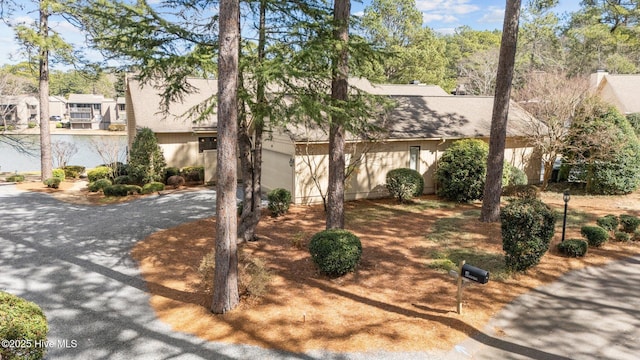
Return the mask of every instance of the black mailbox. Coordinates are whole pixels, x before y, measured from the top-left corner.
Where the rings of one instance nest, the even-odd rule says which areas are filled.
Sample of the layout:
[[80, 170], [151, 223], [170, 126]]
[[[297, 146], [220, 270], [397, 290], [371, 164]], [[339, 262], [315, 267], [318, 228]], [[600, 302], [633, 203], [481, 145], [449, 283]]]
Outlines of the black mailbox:
[[462, 277], [482, 284], [486, 284], [489, 280], [490, 275], [488, 271], [466, 264], [464, 264], [462, 268]]

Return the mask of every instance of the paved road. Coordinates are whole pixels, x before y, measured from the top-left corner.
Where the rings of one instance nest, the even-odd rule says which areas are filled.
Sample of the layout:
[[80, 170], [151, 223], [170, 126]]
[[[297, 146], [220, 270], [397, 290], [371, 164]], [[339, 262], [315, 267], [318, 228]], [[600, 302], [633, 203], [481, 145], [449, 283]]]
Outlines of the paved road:
[[296, 354], [262, 349], [258, 347], [207, 342], [189, 335], [172, 331], [167, 325], [157, 320], [150, 306], [145, 284], [128, 252], [136, 242], [159, 230], [212, 215], [215, 207], [215, 191], [208, 190], [147, 197], [128, 203], [96, 207], [76, 205], [61, 202], [45, 194], [19, 191], [12, 185], [0, 185], [0, 289], [23, 297], [40, 305], [46, 314], [50, 328], [48, 340], [56, 344], [48, 350], [47, 359], [115, 360], [156, 359], [437, 359], [432, 353], [367, 353], [339, 354], [319, 351], [302, 354]]
[[539, 288], [520, 297], [497, 315], [486, 327], [484, 332], [460, 344], [447, 355], [446, 359], [484, 359], [488, 360], [503, 359], [575, 359], [590, 359], [633, 360], [640, 358], [640, 257], [613, 263], [605, 267], [585, 269], [568, 273], [555, 283]]

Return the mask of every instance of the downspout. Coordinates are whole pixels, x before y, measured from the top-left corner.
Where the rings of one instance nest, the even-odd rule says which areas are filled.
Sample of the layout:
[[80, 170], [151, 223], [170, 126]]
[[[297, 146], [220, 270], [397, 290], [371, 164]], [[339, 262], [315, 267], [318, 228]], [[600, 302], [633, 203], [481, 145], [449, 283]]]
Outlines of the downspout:
[[[436, 171], [437, 173], [438, 167], [438, 163], [439, 159], [438, 154], [438, 147], [446, 142], [446, 139], [442, 138], [441, 138], [439, 142], [439, 143], [436, 144], [435, 155], [435, 164], [434, 175]], [[437, 195], [438, 183], [437, 181], [434, 181], [434, 191]]]

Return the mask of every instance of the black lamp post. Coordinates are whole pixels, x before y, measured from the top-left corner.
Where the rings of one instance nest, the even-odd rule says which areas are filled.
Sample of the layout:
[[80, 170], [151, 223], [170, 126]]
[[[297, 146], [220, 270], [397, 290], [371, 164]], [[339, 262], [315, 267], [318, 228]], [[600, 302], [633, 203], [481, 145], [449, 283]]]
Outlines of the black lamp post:
[[562, 243], [565, 239], [565, 235], [566, 223], [567, 213], [568, 203], [570, 199], [570, 194], [568, 190], [563, 191], [564, 209], [563, 225], [562, 232], [562, 237], [561, 241]]

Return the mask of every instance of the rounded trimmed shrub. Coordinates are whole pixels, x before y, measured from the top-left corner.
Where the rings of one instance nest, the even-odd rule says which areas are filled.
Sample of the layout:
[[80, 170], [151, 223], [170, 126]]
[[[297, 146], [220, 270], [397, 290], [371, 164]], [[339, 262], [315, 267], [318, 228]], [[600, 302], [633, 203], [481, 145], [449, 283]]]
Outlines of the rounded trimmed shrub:
[[112, 185], [112, 182], [108, 179], [104, 178], [95, 181], [88, 184], [88, 190], [91, 192], [97, 192], [104, 189], [105, 188]]
[[282, 188], [276, 188], [268, 192], [267, 196], [268, 204], [268, 208], [271, 212], [274, 217], [276, 217], [284, 214], [288, 211], [291, 201], [292, 196], [290, 191]]
[[46, 179], [43, 183], [49, 188], [51, 188], [58, 189], [60, 184], [62, 181], [60, 178], [56, 177]]
[[631, 236], [629, 233], [621, 231], [617, 231], [614, 233], [614, 237], [616, 241], [624, 242], [628, 242], [631, 238]]
[[115, 185], [110, 185], [103, 188], [103, 192], [105, 196], [113, 196], [118, 197], [127, 196], [129, 192], [129, 185], [121, 184], [113, 184]]
[[400, 168], [398, 169], [393, 169], [386, 174], [386, 187], [390, 194], [401, 202], [404, 202], [414, 197], [422, 195], [424, 188], [424, 179], [418, 171], [407, 168]]
[[610, 214], [609, 214], [597, 219], [597, 225], [609, 231], [615, 231], [618, 229], [619, 225], [619, 219], [616, 215]]
[[334, 277], [338, 277], [354, 270], [361, 257], [362, 251], [362, 247], [360, 239], [355, 235], [347, 230], [339, 229], [328, 229], [315, 234], [311, 239], [309, 245], [309, 251], [314, 262], [323, 274]]
[[66, 166], [62, 168], [64, 170], [66, 179], [67, 178], [79, 178], [80, 175], [85, 172], [85, 167], [83, 166], [69, 165]]
[[637, 217], [632, 215], [622, 214], [624, 215], [620, 215], [620, 223], [623, 231], [627, 233], [633, 233], [637, 230], [640, 225], [640, 218]]
[[588, 250], [588, 246], [587, 242], [581, 239], [568, 239], [567, 241], [561, 242], [557, 245], [558, 251], [563, 254], [570, 257], [581, 257], [585, 256]]
[[105, 166], [98, 166], [98, 167], [91, 169], [87, 172], [87, 175], [89, 182], [94, 182], [100, 179], [107, 179], [112, 177], [113, 170], [109, 167]]
[[200, 183], [204, 182], [204, 167], [202, 166], [193, 166], [189, 167], [185, 167], [181, 169], [180, 174], [180, 175], [184, 177], [187, 182], [196, 182]]
[[502, 196], [512, 197], [522, 199], [536, 199], [540, 197], [540, 190], [537, 186], [533, 185], [509, 185], [502, 188]]
[[172, 186], [174, 188], [179, 188], [179, 187], [184, 185], [185, 183], [185, 178], [179, 175], [174, 175], [167, 178], [166, 183], [168, 186]]
[[42, 359], [46, 350], [46, 346], [36, 346], [36, 342], [41, 343], [45, 342], [48, 330], [48, 326], [46, 318], [40, 307], [36, 304], [14, 295], [0, 291], [0, 340], [17, 341], [19, 346], [0, 346], [0, 358], [4, 360], [22, 360], [27, 359], [31, 360]]
[[169, 185], [168, 184], [167, 182], [170, 177], [180, 175], [180, 169], [176, 167], [166, 167], [164, 170], [164, 171], [163, 177], [165, 184]]
[[24, 182], [25, 178], [25, 176], [20, 174], [15, 174], [6, 178], [6, 181], [9, 182], [15, 182], [17, 183]]
[[609, 238], [609, 234], [607, 230], [599, 226], [583, 226], [581, 229], [581, 234], [587, 239], [589, 246], [594, 247], [599, 247], [603, 245]]
[[504, 167], [503, 174], [504, 172], [503, 179], [503, 185], [514, 186], [523, 186], [528, 184], [528, 177], [524, 171], [516, 167], [510, 163], [505, 162]]
[[135, 183], [135, 181], [131, 176], [127, 175], [121, 175], [117, 177], [116, 177], [113, 182], [115, 184], [131, 184]]
[[58, 178], [62, 181], [66, 180], [65, 179], [65, 170], [60, 168], [56, 169], [53, 169], [52, 172], [52, 177], [54, 178]]
[[446, 199], [459, 202], [468, 202], [482, 198], [485, 182], [487, 167], [488, 146], [485, 142], [475, 139], [467, 139], [454, 142], [450, 147], [446, 149], [438, 163], [438, 167], [435, 174], [435, 178], [438, 185], [437, 195]]
[[501, 228], [503, 243], [503, 249], [506, 253], [505, 260], [507, 268], [516, 271], [523, 271], [538, 264], [540, 260], [547, 250], [555, 231], [555, 225], [557, 218], [555, 211], [538, 199], [518, 199], [505, 206], [501, 212]]
[[160, 182], [152, 182], [145, 184], [142, 188], [142, 194], [149, 194], [155, 192], [161, 191], [165, 189], [165, 187], [164, 183]]

